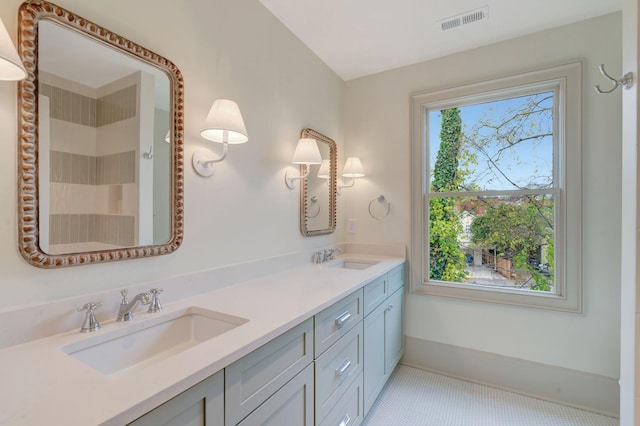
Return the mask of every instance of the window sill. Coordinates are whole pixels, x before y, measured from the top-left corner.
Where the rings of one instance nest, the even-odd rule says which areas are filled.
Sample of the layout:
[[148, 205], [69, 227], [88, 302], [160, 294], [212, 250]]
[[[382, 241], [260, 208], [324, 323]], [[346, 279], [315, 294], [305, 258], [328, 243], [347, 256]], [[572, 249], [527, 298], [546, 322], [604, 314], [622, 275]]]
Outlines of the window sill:
[[465, 284], [452, 284], [437, 282], [428, 282], [412, 286], [412, 293], [478, 301], [551, 310], [574, 313], [582, 313], [582, 296], [578, 292], [561, 295], [542, 292], [517, 290]]

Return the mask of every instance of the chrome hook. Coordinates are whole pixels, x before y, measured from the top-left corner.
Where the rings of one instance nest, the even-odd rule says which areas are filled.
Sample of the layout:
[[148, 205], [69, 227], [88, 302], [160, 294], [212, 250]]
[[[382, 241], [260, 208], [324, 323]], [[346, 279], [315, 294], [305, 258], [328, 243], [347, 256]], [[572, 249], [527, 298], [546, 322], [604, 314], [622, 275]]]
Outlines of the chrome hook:
[[612, 93], [620, 85], [621, 85], [628, 90], [632, 87], [633, 83], [633, 73], [627, 73], [619, 80], [612, 77], [605, 71], [604, 64], [599, 64], [598, 68], [601, 74], [606, 78], [611, 81], [614, 85], [611, 89], [606, 91], [601, 89], [599, 85], [595, 85], [594, 88], [595, 91], [600, 94], [605, 94]]
[[143, 158], [149, 160], [153, 158], [153, 152], [152, 154], [153, 146], [150, 146], [149, 152], [144, 152], [143, 154]]

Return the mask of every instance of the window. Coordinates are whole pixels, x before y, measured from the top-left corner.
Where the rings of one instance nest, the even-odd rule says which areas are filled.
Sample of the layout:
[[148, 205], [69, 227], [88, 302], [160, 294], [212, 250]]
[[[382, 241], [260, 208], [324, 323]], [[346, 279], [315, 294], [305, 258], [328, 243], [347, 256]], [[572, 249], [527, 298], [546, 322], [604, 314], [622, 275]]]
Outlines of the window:
[[471, 85], [413, 96], [412, 187], [412, 291], [423, 293], [577, 312], [581, 312], [580, 263], [581, 63], [567, 65]]

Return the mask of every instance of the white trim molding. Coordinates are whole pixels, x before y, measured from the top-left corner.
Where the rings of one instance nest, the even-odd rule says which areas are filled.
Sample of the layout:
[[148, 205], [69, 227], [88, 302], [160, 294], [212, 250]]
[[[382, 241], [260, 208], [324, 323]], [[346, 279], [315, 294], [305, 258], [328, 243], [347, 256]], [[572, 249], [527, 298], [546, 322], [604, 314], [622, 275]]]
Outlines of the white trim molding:
[[509, 391], [614, 417], [619, 416], [619, 385], [617, 379], [581, 371], [564, 368], [477, 350], [409, 337], [405, 337], [405, 353], [400, 363], [406, 365], [460, 379]]

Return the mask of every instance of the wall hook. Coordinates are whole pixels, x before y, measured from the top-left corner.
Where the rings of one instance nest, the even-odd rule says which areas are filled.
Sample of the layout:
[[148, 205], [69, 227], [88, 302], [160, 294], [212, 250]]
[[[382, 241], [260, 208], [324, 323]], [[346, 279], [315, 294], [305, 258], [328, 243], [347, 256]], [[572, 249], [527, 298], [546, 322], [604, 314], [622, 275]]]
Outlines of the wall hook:
[[600, 94], [607, 94], [613, 92], [617, 87], [621, 85], [627, 90], [631, 88], [633, 84], [633, 73], [630, 72], [625, 74], [622, 79], [618, 80], [612, 77], [605, 71], [604, 64], [600, 64], [598, 68], [601, 74], [606, 78], [611, 81], [614, 85], [610, 90], [602, 90], [599, 85], [595, 85], [594, 88], [595, 91]]
[[144, 152], [143, 154], [143, 158], [149, 160], [153, 158], [153, 156], [152, 152], [153, 146], [150, 146], [150, 148], [149, 152]]

